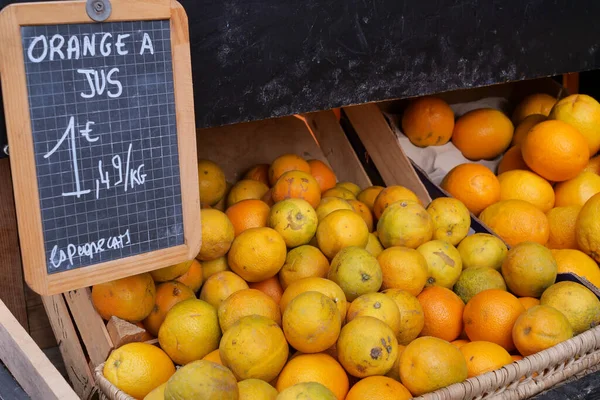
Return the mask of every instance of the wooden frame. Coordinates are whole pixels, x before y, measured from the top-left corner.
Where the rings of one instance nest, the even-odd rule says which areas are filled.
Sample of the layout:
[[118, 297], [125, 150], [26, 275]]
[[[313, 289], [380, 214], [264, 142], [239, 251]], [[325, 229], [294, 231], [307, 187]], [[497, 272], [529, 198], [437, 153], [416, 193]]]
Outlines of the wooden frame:
[[86, 1], [77, 0], [60, 2], [13, 4], [0, 11], [0, 70], [9, 143], [11, 151], [10, 157], [22, 256], [26, 282], [35, 291], [44, 295], [55, 294], [148, 271], [191, 259], [198, 253], [201, 243], [199, 193], [197, 189], [197, 162], [195, 140], [195, 126], [187, 16], [181, 5], [176, 0], [112, 0], [112, 14], [106, 22], [169, 19], [171, 23], [171, 35], [176, 115], [184, 228], [184, 244], [173, 247], [67, 271], [51, 274], [47, 273], [35, 164], [20, 27], [26, 25], [81, 23], [93, 23], [86, 13]]

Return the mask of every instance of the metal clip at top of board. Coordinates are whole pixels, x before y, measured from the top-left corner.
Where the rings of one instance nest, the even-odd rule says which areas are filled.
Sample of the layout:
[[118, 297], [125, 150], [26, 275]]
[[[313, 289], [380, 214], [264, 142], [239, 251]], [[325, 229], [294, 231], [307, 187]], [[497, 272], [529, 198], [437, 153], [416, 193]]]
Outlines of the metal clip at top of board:
[[54, 3], [27, 3], [8, 6], [0, 14], [0, 38], [3, 44], [0, 54], [0, 68], [16, 206], [25, 276], [28, 285], [39, 294], [54, 294], [151, 270], [192, 259], [200, 249], [200, 213], [188, 26], [184, 10], [177, 1], [91, 0]]

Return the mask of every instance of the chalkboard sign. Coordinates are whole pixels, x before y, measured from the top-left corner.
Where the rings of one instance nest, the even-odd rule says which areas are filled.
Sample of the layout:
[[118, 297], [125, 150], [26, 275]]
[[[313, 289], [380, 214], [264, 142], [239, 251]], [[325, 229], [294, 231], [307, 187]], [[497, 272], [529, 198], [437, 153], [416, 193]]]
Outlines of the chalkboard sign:
[[[54, 19], [40, 13], [46, 4], [32, 3], [8, 7], [0, 15], [0, 25], [13, 33], [6, 53], [2, 52], [2, 77], [18, 218], [21, 236], [26, 280], [34, 290], [46, 293], [68, 290], [153, 269], [192, 258], [199, 250], [199, 207], [193, 107], [192, 100], [186, 16], [177, 2], [116, 1], [111, 2], [112, 14], [106, 22], [92, 22], [85, 12], [85, 1], [55, 5], [79, 9], [77, 19], [53, 9]], [[131, 4], [144, 3], [152, 16], [131, 12]], [[21, 100], [18, 112], [10, 103]], [[13, 129], [27, 124], [26, 132]], [[162, 13], [152, 8], [158, 4]], [[24, 76], [20, 83], [17, 74]], [[13, 74], [15, 82], [9, 83]]]

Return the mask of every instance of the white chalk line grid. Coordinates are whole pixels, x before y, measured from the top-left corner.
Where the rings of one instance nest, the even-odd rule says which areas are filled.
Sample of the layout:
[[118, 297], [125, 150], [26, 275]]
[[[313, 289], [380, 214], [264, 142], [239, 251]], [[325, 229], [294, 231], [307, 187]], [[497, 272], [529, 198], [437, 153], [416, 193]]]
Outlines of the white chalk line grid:
[[[78, 87], [74, 83], [70, 89], [65, 85], [66, 81], [65, 72], [72, 72], [77, 68], [86, 68], [92, 66], [77, 60], [77, 67], [72, 60], [61, 60], [62, 68], [51, 73], [33, 72], [28, 75], [28, 79], [36, 74], [50, 80], [50, 88], [54, 94], [54, 75], [59, 71], [62, 78], [62, 102], [57, 105], [66, 109], [75, 106], [80, 119], [77, 123], [79, 129], [84, 128], [85, 122], [81, 118], [94, 119], [94, 113], [90, 108], [98, 107], [103, 109], [104, 113], [108, 118], [108, 123], [101, 124], [97, 121], [91, 134], [92, 138], [100, 135], [103, 146], [91, 145], [96, 150], [103, 150], [102, 154], [91, 157], [85, 157], [81, 145], [85, 142], [83, 138], [78, 138], [78, 161], [83, 189], [91, 189], [92, 193], [82, 196], [91, 196], [92, 200], [87, 200], [72, 198], [65, 198], [60, 194], [66, 187], [59, 188], [58, 196], [41, 196], [46, 206], [49, 201], [61, 200], [62, 205], [44, 208], [44, 219], [45, 225], [56, 225], [57, 220], [75, 222], [75, 227], [79, 241], [86, 235], [89, 242], [99, 239], [98, 234], [106, 230], [97, 228], [103, 224], [99, 219], [109, 212], [115, 209], [108, 204], [114, 204], [116, 199], [125, 202], [121, 205], [122, 209], [117, 208], [116, 220], [118, 231], [122, 233], [127, 227], [132, 228], [146, 225], [153, 225], [156, 232], [147, 232], [146, 240], [137, 241], [137, 248], [132, 251], [126, 251], [127, 255], [137, 254], [149, 250], [166, 237], [168, 245], [161, 248], [183, 243], [182, 229], [177, 229], [178, 233], [174, 236], [166, 231], [165, 226], [181, 223], [181, 192], [178, 171], [177, 139], [170, 131], [176, 129], [174, 109], [167, 104], [174, 102], [174, 96], [172, 88], [172, 68], [170, 62], [170, 29], [168, 21], [153, 21], [152, 29], [148, 29], [146, 24], [142, 25], [142, 30], [150, 34], [154, 45], [155, 56], [161, 53], [168, 56], [159, 61], [154, 63], [156, 67], [149, 77], [157, 77], [160, 73], [164, 74], [164, 82], [146, 83], [137, 88], [138, 105], [127, 110], [128, 119], [112, 118], [120, 115], [118, 99], [90, 100], [82, 99], [78, 102], [67, 102], [67, 95], [69, 91], [78, 95]], [[152, 172], [165, 167], [164, 161], [168, 161], [171, 174], [167, 173], [160, 178], [146, 180], [145, 187], [152, 183], [167, 182], [173, 182], [169, 185], [162, 185], [154, 190], [138, 190], [137, 196], [130, 195], [137, 190], [128, 188], [128, 195], [123, 196], [122, 185], [111, 190], [113, 195], [105, 190], [100, 196], [106, 206], [102, 209], [95, 208], [92, 212], [88, 206], [99, 204], [95, 197], [95, 187], [91, 188], [83, 186], [88, 183], [90, 174], [95, 178], [99, 178], [97, 171], [97, 159], [103, 159], [104, 170], [112, 170], [111, 158], [116, 153], [115, 147], [124, 147], [130, 143], [141, 146], [133, 152], [130, 167], [138, 165], [142, 160], [138, 159], [140, 155], [147, 159], [143, 171], [150, 177]], [[141, 41], [141, 35], [135, 41], [133, 46], [126, 46], [131, 54], [124, 56], [116, 55], [114, 47], [112, 53], [109, 57], [97, 56], [92, 59], [97, 62], [97, 58], [104, 58], [104, 63], [91, 64], [96, 68], [119, 67], [121, 71], [128, 72], [126, 66], [133, 66], [136, 74], [119, 74], [118, 78], [123, 84], [123, 91], [134, 89], [129, 78], [139, 76], [138, 58], [137, 54]], [[44, 134], [47, 140], [37, 141], [36, 145], [45, 144], [46, 148], [41, 151], [36, 147], [38, 156], [43, 155], [53, 147], [64, 132], [70, 114], [50, 115], [56, 105], [52, 96], [42, 90], [42, 94], [36, 95], [52, 101], [43, 108], [45, 117], [33, 118], [32, 122], [42, 120], [46, 122], [50, 119], [54, 118], [56, 128], [36, 130], [35, 135]], [[57, 151], [50, 157], [54, 162], [65, 163], [70, 163], [70, 146], [64, 146]], [[121, 25], [121, 29], [110, 29], [114, 40], [118, 33], [128, 33], [132, 35], [127, 40], [132, 40], [138, 29], [123, 29], [127, 23], [115, 23]], [[57, 173], [40, 173], [38, 182], [40, 189], [40, 193], [51, 186], [51, 180], [43, 179]], [[81, 220], [81, 215], [69, 215], [67, 214], [82, 205], [85, 216], [86, 233], [80, 232]], [[61, 28], [60, 33], [64, 35], [70, 35], [77, 34], [82, 37], [81, 25], [70, 25], [65, 33]], [[74, 180], [72, 171], [62, 172], [61, 184], [73, 184]], [[152, 140], [144, 142], [144, 138], [138, 139], [133, 139], [136, 135], [140, 136], [150, 130], [153, 134]], [[132, 125], [132, 114], [137, 117], [137, 128], [123, 128], [124, 122]], [[131, 133], [132, 139], [111, 141], [113, 136], [121, 137], [126, 132]], [[58, 233], [66, 228], [57, 226], [51, 229], [44, 229], [48, 233]], [[162, 151], [165, 145], [170, 146], [169, 160], [165, 160], [165, 155]], [[155, 117], [168, 124], [153, 125], [151, 121]], [[46, 26], [44, 30], [47, 37], [57, 33], [56, 28], [50, 32]], [[133, 63], [129, 62], [117, 64], [118, 58], [133, 59]], [[157, 115], [150, 115], [149, 106], [156, 106]], [[166, 206], [152, 208], [148, 206], [149, 202], [162, 204]], [[97, 263], [115, 256], [105, 257], [99, 253]], [[107, 138], [110, 142], [110, 154], [105, 154]], [[144, 74], [148, 71], [147, 56], [146, 61], [142, 66]], [[55, 216], [55, 212], [58, 208], [62, 208], [62, 216]], [[84, 162], [89, 159], [96, 162], [91, 162], [88, 168], [84, 167]], [[160, 166], [153, 166], [151, 162], [158, 158]], [[153, 195], [160, 191], [165, 192], [164, 196], [158, 197]], [[123, 165], [126, 161], [126, 151], [121, 155]], [[146, 91], [147, 86], [153, 86], [154, 91]], [[114, 182], [119, 178], [113, 175], [109, 178]], [[145, 214], [145, 218], [137, 219], [141, 212]], [[125, 97], [125, 92], [119, 99], [126, 98], [130, 100], [132, 96]], [[121, 249], [118, 256], [122, 257], [125, 249]], [[135, 219], [129, 211], [135, 209]], [[30, 103], [37, 96], [31, 94]], [[84, 261], [87, 266], [97, 262], [88, 262]], [[55, 137], [49, 140], [48, 133]], [[163, 231], [164, 235], [160, 236], [158, 230]], [[166, 38], [161, 37], [162, 33], [166, 33]], [[32, 114], [36, 107], [31, 107]], [[112, 126], [112, 133], [107, 131]], [[156, 145], [156, 138], [161, 145]], [[85, 33], [102, 33], [89, 31]], [[81, 108], [82, 101], [85, 113]], [[77, 28], [77, 32], [73, 32], [73, 28]], [[133, 243], [128, 247], [136, 247]], [[151, 147], [146, 147], [149, 141]], [[75, 268], [78, 262], [74, 260]], [[32, 84], [28, 88], [35, 88]], [[89, 229], [90, 225], [96, 229]], [[47, 249], [48, 256], [51, 249]], [[156, 154], [159, 149], [161, 154]], [[138, 196], [143, 194], [143, 199]], [[145, 207], [140, 207], [142, 202]], [[38, 30], [35, 34], [41, 34]], [[95, 179], [91, 182], [95, 185]], [[154, 216], [152, 222], [150, 216]], [[134, 109], [138, 111], [132, 113]], [[94, 218], [89, 218], [93, 214]]]

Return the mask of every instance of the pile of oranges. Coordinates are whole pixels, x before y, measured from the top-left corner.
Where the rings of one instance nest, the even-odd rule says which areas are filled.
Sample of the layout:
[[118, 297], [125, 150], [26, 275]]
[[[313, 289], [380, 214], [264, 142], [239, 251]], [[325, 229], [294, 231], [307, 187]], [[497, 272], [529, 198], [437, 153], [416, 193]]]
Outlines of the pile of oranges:
[[138, 399], [371, 399], [407, 399], [485, 373], [568, 339], [600, 323], [600, 301], [585, 286], [571, 282], [555, 282], [560, 263], [572, 266], [578, 264], [568, 257], [562, 261], [543, 245], [528, 240], [509, 249], [497, 236], [479, 233], [469, 236], [470, 211], [459, 199], [439, 198], [426, 205], [410, 190], [401, 186], [360, 188], [351, 182], [338, 182], [332, 170], [323, 162], [286, 153], [268, 164], [254, 166], [236, 184], [228, 184], [219, 165], [205, 159], [199, 162], [201, 201], [202, 247], [195, 260], [92, 287], [92, 302], [104, 320], [114, 316], [139, 325], [158, 338], [159, 347], [144, 343], [129, 343], [113, 351], [104, 366], [104, 376], [121, 390]]

